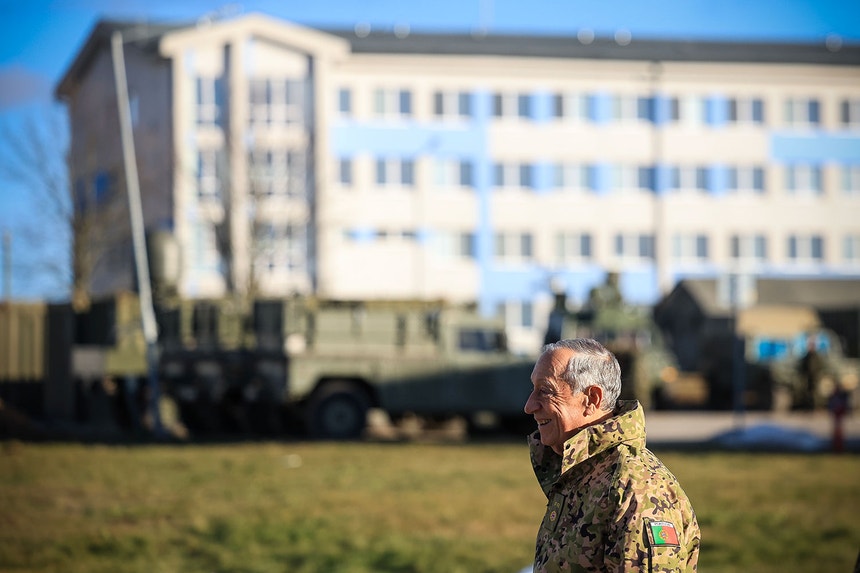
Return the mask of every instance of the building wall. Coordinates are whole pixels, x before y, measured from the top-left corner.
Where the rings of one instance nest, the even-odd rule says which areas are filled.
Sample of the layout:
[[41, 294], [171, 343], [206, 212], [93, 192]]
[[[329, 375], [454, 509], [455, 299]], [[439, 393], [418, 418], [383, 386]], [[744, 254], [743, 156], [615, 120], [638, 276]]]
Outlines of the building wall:
[[[154, 123], [154, 132], [172, 129], [172, 161], [155, 154], [144, 163], [174, 165], [172, 185], [147, 186], [145, 204], [170, 204], [172, 227], [184, 254], [180, 294], [191, 297], [217, 296], [250, 287], [269, 297], [307, 291], [334, 299], [433, 298], [477, 302], [485, 314], [506, 313], [513, 348], [533, 352], [542, 340], [554, 288], [564, 288], [573, 304], [583, 303], [608, 270], [619, 271], [622, 294], [633, 304], [652, 304], [682, 277], [769, 276], [860, 276], [860, 116], [860, 77], [856, 67], [788, 64], [661, 62], [489, 56], [351, 53], [341, 38], [271, 19], [253, 16], [165, 35], [160, 50], [171, 71], [169, 96], [146, 94], [172, 103], [168, 120]], [[260, 194], [260, 162], [253, 151], [306, 152], [306, 194]], [[306, 89], [299, 120], [279, 122], [252, 122], [261, 111], [253, 92], [261, 79], [303, 81]], [[94, 105], [112, 92], [97, 64], [72, 107]], [[73, 153], [78, 169], [84, 169], [89, 131], [76, 117], [95, 113], [73, 111]], [[273, 250], [256, 239], [259, 226], [267, 224], [279, 246]], [[851, 100], [857, 109], [852, 125], [841, 123], [842, 101]], [[820, 122], [785, 121], [788, 101], [795, 115], [818, 114]], [[291, 164], [269, 180], [287, 180], [297, 172]], [[555, 117], [558, 93], [565, 95], [565, 117]], [[443, 114], [436, 114], [437, 92], [442, 93]], [[212, 160], [207, 172], [200, 157], [207, 152]], [[100, 166], [119, 159], [104, 155]], [[172, 202], [158, 193], [172, 191]]]
[[[459, 57], [355, 55], [340, 66], [335, 88], [351, 90], [353, 109], [347, 117], [336, 113], [332, 150], [333, 160], [352, 159], [354, 181], [338, 195], [342, 226], [353, 227], [336, 254], [350, 280], [339, 284], [343, 296], [370, 296], [373, 292], [477, 298], [486, 312], [493, 312], [501, 303], [514, 303], [507, 316], [518, 320], [517, 303], [532, 303], [532, 328], [512, 328], [515, 345], [537, 345], [550, 302], [550, 278], [560, 278], [574, 300], [582, 302], [607, 269], [620, 270], [626, 299], [649, 305], [683, 276], [719, 276], [732, 272], [772, 275], [827, 275], [860, 273], [860, 260], [844, 261], [841, 246], [847, 236], [860, 233], [860, 201], [856, 190], [847, 194], [840, 186], [842, 166], [860, 163], [860, 135], [839, 125], [838, 110], [841, 100], [860, 96], [860, 77], [844, 68], [792, 65], [663, 63], [657, 68], [647, 63]], [[448, 262], [450, 270], [441, 275], [431, 255], [420, 256], [436, 234], [450, 227], [477, 233], [474, 257]], [[438, 157], [455, 157], [474, 162], [474, 186], [468, 189], [442, 189], [433, 182], [432, 162]], [[655, 121], [611, 122], [608, 109], [615, 94], [657, 97]], [[374, 184], [374, 161], [394, 155], [415, 161], [415, 182], [406, 189]], [[433, 92], [440, 89], [471, 94], [472, 117], [462, 121], [442, 122], [432, 114]], [[552, 95], [559, 92], [584, 93], [595, 99], [597, 110], [583, 120], [558, 120], [551, 115]], [[565, 162], [588, 165], [598, 182], [591, 189], [572, 191], [553, 188], [552, 165]], [[664, 269], [649, 258], [616, 256], [614, 244], [616, 234], [656, 235]], [[587, 232], [591, 237], [592, 256], [582, 261], [558, 263], [552, 242], [561, 231]], [[374, 90], [381, 88], [411, 91], [412, 117], [379, 117], [373, 113]], [[783, 111], [787, 98], [818, 98], [822, 122], [816, 127], [785, 125]], [[500, 261], [493, 253], [494, 233], [532, 233], [532, 257]], [[786, 191], [786, 167], [798, 163], [821, 168], [821, 194]], [[532, 107], [527, 119], [491, 117], [492, 95], [498, 92], [528, 95]], [[496, 188], [491, 180], [494, 163], [531, 164], [531, 188]], [[742, 264], [731, 256], [732, 235], [762, 235], [767, 242], [767, 261]], [[611, 178], [614, 164], [652, 167], [654, 183], [649, 189], [619, 189]], [[730, 123], [727, 113], [730, 98], [758, 98], [764, 103], [762, 124]], [[702, 99], [702, 121], [672, 122], [665, 116], [670, 97]], [[759, 193], [729, 190], [729, 168], [760, 167], [765, 183]], [[789, 236], [819, 236], [825, 245], [820, 260], [789, 258]], [[709, 182], [703, 189], [673, 189], [671, 170], [677, 166], [706, 169]], [[707, 237], [707, 258], [675, 257], [672, 241], [677, 234]], [[377, 231], [404, 227], [424, 231], [427, 239], [406, 246], [374, 237]]]
[[[90, 294], [96, 297], [122, 290], [134, 289], [134, 276], [126, 182], [119, 128], [118, 103], [110, 47], [106, 44], [105, 49], [97, 52], [68, 102], [71, 138], [70, 153], [70, 175], [78, 216], [90, 223], [92, 229], [82, 250], [93, 258], [94, 264], [89, 281]], [[170, 144], [170, 87], [167, 63], [142, 52], [131, 44], [124, 47], [129, 97], [141, 192], [148, 200], [142, 204], [147, 229], [169, 227], [172, 214], [172, 148]]]
[[[310, 291], [312, 267], [309, 263], [307, 244], [289, 255], [288, 265], [273, 256], [269, 238], [260, 238], [261, 228], [295, 227], [306, 244], [313, 201], [311, 147], [312, 96], [311, 63], [308, 55], [237, 29], [235, 34], [205, 39], [183, 49], [173, 60], [176, 101], [174, 106], [175, 136], [182, 168], [176, 176], [176, 233], [183, 250], [185, 263], [180, 292], [191, 297], [220, 296], [230, 290], [252, 290], [263, 295]], [[276, 89], [282, 99], [287, 80], [301, 82], [303, 103], [294, 122], [285, 120], [288, 106], [252, 102], [250, 93], [256, 88], [264, 99]], [[271, 156], [286, 157], [286, 153], [305, 154], [303, 193], [276, 190], [295, 169], [292, 164], [284, 171], [272, 171]]]

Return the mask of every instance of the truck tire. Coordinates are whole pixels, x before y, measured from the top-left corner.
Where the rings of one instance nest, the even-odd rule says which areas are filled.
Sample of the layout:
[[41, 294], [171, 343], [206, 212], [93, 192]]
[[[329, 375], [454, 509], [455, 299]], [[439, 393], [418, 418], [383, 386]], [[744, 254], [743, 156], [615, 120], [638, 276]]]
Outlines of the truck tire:
[[360, 438], [366, 426], [369, 403], [366, 393], [355, 385], [347, 382], [333, 382], [324, 385], [314, 393], [307, 405], [305, 415], [306, 428], [310, 437], [315, 439], [348, 440]]

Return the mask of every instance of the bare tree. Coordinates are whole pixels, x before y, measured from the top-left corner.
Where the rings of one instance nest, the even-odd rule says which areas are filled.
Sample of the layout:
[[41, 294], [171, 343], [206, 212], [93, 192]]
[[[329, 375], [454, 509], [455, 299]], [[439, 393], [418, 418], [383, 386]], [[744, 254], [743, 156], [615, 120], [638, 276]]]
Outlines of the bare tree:
[[31, 282], [44, 285], [59, 298], [68, 297], [72, 283], [71, 246], [73, 211], [66, 160], [67, 138], [62, 112], [54, 108], [29, 114], [16, 123], [4, 122], [0, 128], [4, 149], [0, 157], [0, 176], [12, 185], [3, 192], [11, 193], [13, 201], [30, 206], [26, 219], [16, 221], [10, 231], [13, 238], [13, 273], [29, 276]]
[[17, 253], [27, 253], [13, 257], [13, 272], [27, 274], [39, 283], [51, 285], [52, 298], [71, 299], [77, 308], [89, 305], [89, 287], [93, 274], [111, 247], [115, 246], [120, 223], [125, 209], [122, 193], [118, 193], [115, 174], [102, 173], [103, 182], [90, 177], [81, 177], [76, 185], [71, 184], [68, 157], [68, 137], [64, 110], [57, 107], [26, 116], [19, 124], [4, 123], [0, 128], [0, 136], [4, 141], [5, 152], [0, 155], [0, 175], [14, 184], [15, 199], [32, 205], [33, 215], [21, 221], [12, 229]]

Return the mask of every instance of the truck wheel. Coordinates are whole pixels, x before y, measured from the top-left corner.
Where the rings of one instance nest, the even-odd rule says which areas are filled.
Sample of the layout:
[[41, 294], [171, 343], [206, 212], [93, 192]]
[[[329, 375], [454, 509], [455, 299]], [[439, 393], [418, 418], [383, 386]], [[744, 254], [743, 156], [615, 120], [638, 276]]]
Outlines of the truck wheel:
[[320, 439], [346, 440], [359, 438], [364, 430], [366, 425], [369, 402], [365, 393], [353, 384], [336, 382], [327, 384], [317, 391], [308, 404], [306, 411], [306, 426], [310, 437]]

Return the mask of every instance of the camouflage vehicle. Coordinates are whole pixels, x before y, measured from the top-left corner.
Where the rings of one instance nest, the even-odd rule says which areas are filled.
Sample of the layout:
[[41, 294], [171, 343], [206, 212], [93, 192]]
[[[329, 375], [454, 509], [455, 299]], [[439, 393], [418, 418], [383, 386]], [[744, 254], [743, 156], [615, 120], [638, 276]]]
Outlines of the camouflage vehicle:
[[502, 321], [481, 317], [473, 307], [422, 301], [334, 301], [300, 297], [257, 301], [248, 310], [230, 301], [187, 301], [159, 312], [162, 350], [161, 373], [168, 392], [177, 399], [184, 419], [194, 429], [253, 429], [254, 425], [267, 430], [280, 429], [284, 424], [304, 428], [310, 436], [337, 439], [355, 438], [363, 432], [369, 408], [381, 408], [393, 418], [409, 413], [428, 418], [463, 416], [469, 420], [488, 412], [504, 424], [518, 424], [526, 417], [522, 409], [529, 392], [529, 375], [534, 361], [517, 358], [507, 351]]
[[587, 304], [578, 311], [567, 310], [564, 293], [557, 293], [555, 305], [550, 317], [544, 342], [548, 343], [567, 338], [587, 337], [597, 339], [616, 355], [622, 369], [622, 399], [636, 398], [647, 410], [671, 405], [673, 385], [678, 379], [678, 369], [671, 354], [663, 345], [659, 330], [653, 321], [649, 309], [631, 306], [623, 302], [618, 285], [618, 274], [609, 273], [605, 284], [592, 289]]
[[765, 393], [763, 401], [776, 410], [820, 408], [826, 406], [828, 399], [838, 386], [852, 395], [857, 396], [860, 361], [845, 356], [839, 339], [833, 332], [823, 328], [816, 312], [810, 308], [799, 306], [758, 306], [742, 311], [739, 316], [737, 330], [744, 340], [748, 391]]
[[285, 402], [301, 408], [307, 430], [313, 435], [327, 437], [353, 437], [362, 431], [367, 407], [379, 407], [395, 418], [408, 412], [431, 418], [462, 416], [469, 420], [484, 412], [494, 414], [504, 423], [516, 423], [524, 418], [523, 407], [530, 390], [529, 377], [534, 361], [517, 358], [507, 352], [503, 321], [482, 317], [471, 307], [422, 302], [375, 302], [353, 303], [291, 301], [285, 308], [285, 347], [287, 351]]

